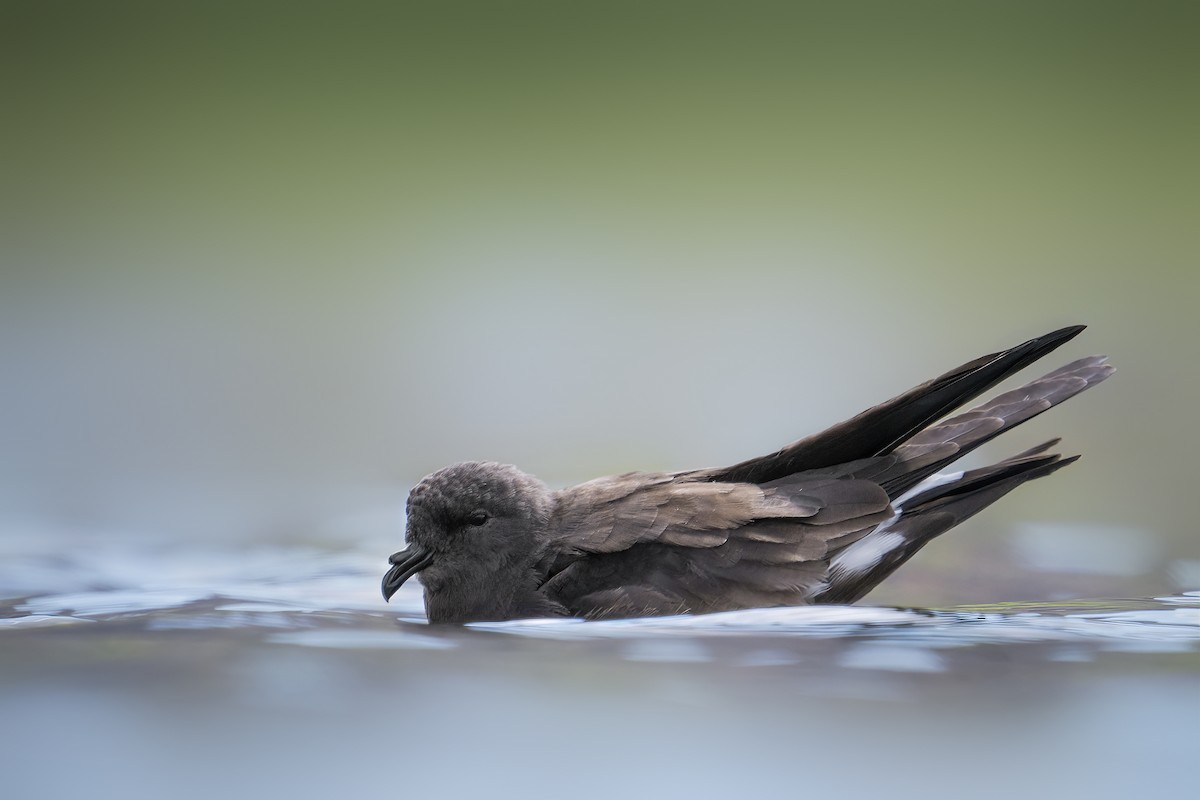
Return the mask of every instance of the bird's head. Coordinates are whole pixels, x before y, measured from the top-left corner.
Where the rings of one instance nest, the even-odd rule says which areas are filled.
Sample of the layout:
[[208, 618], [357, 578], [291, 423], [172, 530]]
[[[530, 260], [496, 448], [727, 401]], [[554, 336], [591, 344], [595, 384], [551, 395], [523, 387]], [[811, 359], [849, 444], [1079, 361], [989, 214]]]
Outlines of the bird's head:
[[495, 618], [496, 609], [535, 589], [533, 570], [541, 541], [539, 534], [546, 528], [553, 506], [553, 496], [543, 483], [508, 464], [468, 462], [449, 466], [424, 478], [410, 493], [407, 504], [407, 548], [390, 556], [392, 566], [382, 581], [383, 596], [388, 600], [408, 578], [418, 574], [424, 587], [426, 609], [431, 622]]

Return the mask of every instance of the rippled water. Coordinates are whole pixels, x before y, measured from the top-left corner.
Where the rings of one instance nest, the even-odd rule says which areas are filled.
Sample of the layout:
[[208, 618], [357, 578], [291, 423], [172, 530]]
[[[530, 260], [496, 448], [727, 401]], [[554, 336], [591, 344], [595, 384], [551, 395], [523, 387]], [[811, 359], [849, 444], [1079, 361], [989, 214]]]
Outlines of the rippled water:
[[1200, 591], [1155, 598], [920, 610], [867, 607], [808, 607], [628, 621], [537, 620], [438, 628], [424, 624], [417, 584], [411, 583], [386, 607], [377, 596], [383, 562], [376, 551], [285, 546], [253, 550], [78, 546], [47, 553], [35, 543], [9, 550], [0, 571], [0, 638], [4, 679], [0, 687], [6, 742], [0, 757], [8, 797], [351, 797], [367, 795], [528, 796], [563, 791], [574, 797], [785, 795], [955, 797], [1184, 795], [1195, 788], [1200, 712]]

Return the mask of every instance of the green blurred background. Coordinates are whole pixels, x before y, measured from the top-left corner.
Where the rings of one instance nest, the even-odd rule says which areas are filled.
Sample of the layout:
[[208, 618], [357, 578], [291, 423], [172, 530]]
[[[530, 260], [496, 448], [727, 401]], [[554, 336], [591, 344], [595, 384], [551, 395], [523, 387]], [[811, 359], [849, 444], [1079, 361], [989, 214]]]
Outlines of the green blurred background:
[[1200, 553], [1194, 529], [1197, 276], [1197, 5], [1188, 2], [724, 3], [99, 3], [0, 3], [3, 175], [0, 191], [0, 521], [14, 531], [115, 531], [247, 541], [355, 536], [354, 515], [399, 506], [409, 485], [442, 464], [473, 457], [511, 461], [557, 485], [623, 469], [696, 467], [741, 460], [840, 419], [967, 359], [1076, 321], [1093, 327], [1054, 360], [1107, 351], [1120, 368], [1116, 378], [1000, 443], [994, 457], [1058, 434], [1086, 459], [1053, 479], [1025, 489], [906, 567], [888, 600], [965, 602], [1092, 591], [1048, 577], [1018, 590], [986, 583], [1037, 529], [1057, 530], [1064, 574], [1088, 573], [1072, 556], [1101, 545], [1116, 554], [1100, 570], [1112, 592], [1189, 588]]

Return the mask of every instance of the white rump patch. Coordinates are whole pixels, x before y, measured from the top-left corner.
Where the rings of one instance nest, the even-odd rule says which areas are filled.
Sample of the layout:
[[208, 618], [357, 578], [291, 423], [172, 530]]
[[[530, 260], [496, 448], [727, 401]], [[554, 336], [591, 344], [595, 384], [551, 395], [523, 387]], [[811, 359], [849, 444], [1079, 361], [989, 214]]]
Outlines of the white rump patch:
[[893, 507], [899, 510], [907, 500], [928, 490], [955, 482], [962, 478], [963, 471], [947, 473], [936, 473], [923, 480], [902, 495], [893, 503]]
[[854, 574], [866, 572], [878, 565], [887, 554], [904, 544], [906, 540], [902, 534], [877, 530], [840, 552], [831, 562], [832, 570], [838, 573], [847, 573]]
[[881, 523], [868, 535], [840, 552], [831, 562], [831, 574], [837, 579], [843, 579], [847, 576], [868, 572], [879, 564], [888, 554], [907, 543], [903, 534], [889, 530], [901, 518], [903, 511], [902, 505], [911, 498], [931, 489], [953, 483], [961, 479], [963, 471], [930, 475], [893, 502], [894, 515]]

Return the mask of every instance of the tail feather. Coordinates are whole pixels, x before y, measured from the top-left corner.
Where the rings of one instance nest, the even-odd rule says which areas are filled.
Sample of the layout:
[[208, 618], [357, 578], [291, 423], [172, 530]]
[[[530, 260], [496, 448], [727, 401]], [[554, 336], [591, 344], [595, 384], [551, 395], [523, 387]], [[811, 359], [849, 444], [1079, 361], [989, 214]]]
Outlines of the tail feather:
[[928, 489], [918, 488], [912, 496], [904, 501], [895, 516], [835, 556], [831, 562], [826, 584], [811, 600], [816, 603], [852, 603], [860, 599], [935, 537], [958, 525], [1027, 481], [1046, 476], [1077, 460], [1078, 456], [1065, 457], [1043, 453], [1056, 442], [1052, 441], [990, 466], [964, 472], [947, 480], [930, 480]]

